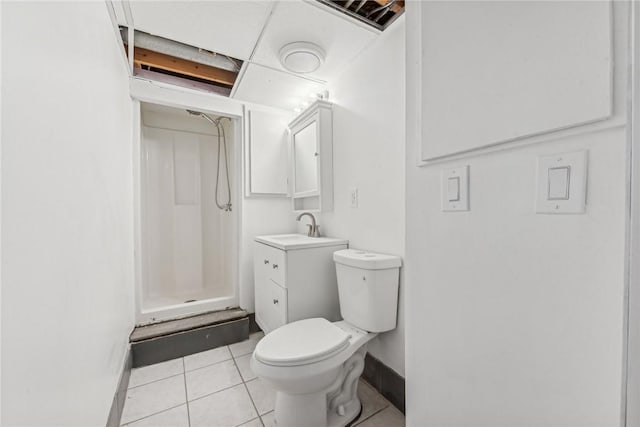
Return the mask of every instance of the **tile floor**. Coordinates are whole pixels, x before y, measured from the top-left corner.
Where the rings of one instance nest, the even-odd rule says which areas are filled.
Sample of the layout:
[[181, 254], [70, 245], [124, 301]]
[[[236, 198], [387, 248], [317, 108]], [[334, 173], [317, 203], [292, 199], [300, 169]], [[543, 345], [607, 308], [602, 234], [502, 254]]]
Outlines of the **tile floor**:
[[[275, 400], [275, 392], [251, 372], [249, 361], [256, 344], [264, 334], [258, 332], [243, 342], [132, 370], [121, 421], [121, 425], [131, 427], [188, 427], [213, 426], [272, 427], [274, 423], [273, 412]], [[360, 427], [399, 427], [405, 425], [404, 415], [361, 379], [359, 386], [359, 395], [363, 405], [363, 412], [356, 424]]]

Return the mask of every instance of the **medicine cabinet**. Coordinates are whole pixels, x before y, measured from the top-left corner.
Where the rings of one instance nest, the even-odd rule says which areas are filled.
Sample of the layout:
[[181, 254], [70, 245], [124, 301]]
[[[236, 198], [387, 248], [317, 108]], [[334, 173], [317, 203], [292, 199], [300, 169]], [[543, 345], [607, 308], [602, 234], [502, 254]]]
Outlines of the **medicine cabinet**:
[[332, 120], [332, 104], [322, 100], [318, 100], [289, 124], [292, 153], [291, 157], [292, 161], [291, 171], [292, 179], [292, 198], [293, 210], [297, 212], [306, 211], [331, 211], [333, 207]]
[[288, 170], [289, 157], [287, 124], [290, 119], [290, 115], [272, 111], [262, 111], [258, 109], [248, 109], [245, 113], [246, 132], [245, 145], [245, 159], [246, 181], [245, 196], [250, 197], [289, 197]]

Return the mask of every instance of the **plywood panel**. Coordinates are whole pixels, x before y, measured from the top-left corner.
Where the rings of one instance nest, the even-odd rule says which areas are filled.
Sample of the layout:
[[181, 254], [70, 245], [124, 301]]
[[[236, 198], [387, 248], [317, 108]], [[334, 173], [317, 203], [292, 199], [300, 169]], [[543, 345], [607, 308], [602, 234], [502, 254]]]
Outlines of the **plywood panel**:
[[428, 160], [605, 118], [611, 115], [612, 93], [611, 83], [612, 59], [611, 3], [605, 1], [563, 2], [426, 2], [421, 5], [422, 33], [421, 81], [422, 87], [422, 127], [421, 160]]

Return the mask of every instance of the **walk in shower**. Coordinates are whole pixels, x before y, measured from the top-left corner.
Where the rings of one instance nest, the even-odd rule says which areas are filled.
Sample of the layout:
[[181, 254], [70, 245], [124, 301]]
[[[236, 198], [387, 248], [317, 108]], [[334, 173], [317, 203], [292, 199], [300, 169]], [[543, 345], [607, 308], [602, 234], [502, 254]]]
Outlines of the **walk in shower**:
[[235, 160], [234, 121], [226, 117], [203, 112], [142, 103], [141, 108], [141, 265], [141, 283], [138, 290], [139, 308], [138, 323], [148, 323], [237, 305], [236, 279], [237, 263], [237, 214], [234, 203], [234, 181]]

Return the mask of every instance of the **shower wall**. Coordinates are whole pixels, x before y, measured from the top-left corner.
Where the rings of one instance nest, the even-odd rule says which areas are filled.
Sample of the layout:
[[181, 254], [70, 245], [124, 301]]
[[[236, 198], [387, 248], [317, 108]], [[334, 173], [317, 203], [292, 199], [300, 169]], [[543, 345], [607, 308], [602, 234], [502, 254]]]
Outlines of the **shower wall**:
[[[142, 145], [142, 182], [143, 280], [141, 300], [142, 310], [151, 310], [190, 302], [234, 297], [236, 240], [234, 239], [236, 226], [234, 212], [225, 212], [218, 209], [215, 202], [215, 192], [218, 139], [215, 126], [200, 117], [191, 116], [182, 111], [169, 112], [158, 106], [143, 108]], [[224, 154], [221, 150], [219, 197], [220, 204], [227, 202], [227, 191]], [[233, 178], [233, 135], [228, 121], [224, 120], [227, 142], [229, 176]], [[212, 309], [224, 308], [224, 302], [221, 307], [208, 307]]]

